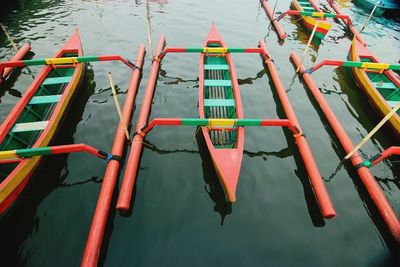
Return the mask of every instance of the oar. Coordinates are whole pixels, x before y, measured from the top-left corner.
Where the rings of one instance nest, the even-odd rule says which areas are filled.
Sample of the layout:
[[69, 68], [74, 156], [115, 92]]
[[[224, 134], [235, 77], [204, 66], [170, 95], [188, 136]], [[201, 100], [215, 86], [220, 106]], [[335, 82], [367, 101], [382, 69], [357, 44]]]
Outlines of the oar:
[[358, 150], [377, 132], [384, 124], [385, 122], [389, 120], [391, 116], [395, 114], [400, 108], [400, 103], [399, 103], [381, 120], [367, 136], [356, 146], [355, 146], [353, 150], [346, 155], [344, 159], [346, 160], [348, 159]]
[[395, 70], [400, 70], [400, 64], [377, 63], [371, 62], [346, 61], [339, 60], [324, 60], [322, 61], [311, 68], [306, 70], [306, 72], [310, 74], [314, 72], [323, 66], [329, 65], [332, 66], [352, 67], [370, 69], [377, 69], [384, 70], [388, 69]]
[[35, 59], [31, 60], [9, 61], [0, 63], [0, 73], [3, 68], [8, 67], [24, 67], [28, 66], [47, 65], [56, 65], [71, 64], [91, 62], [104, 61], [121, 61], [133, 70], [141, 69], [127, 59], [119, 55], [100, 55], [98, 56], [91, 56], [73, 57], [53, 58]]
[[5, 34], [7, 38], [13, 47], [16, 52], [18, 52], [18, 48], [17, 46], [10, 35], [9, 34], [5, 27], [1, 22], [0, 25], [1, 28]]
[[319, 23], [319, 21], [317, 21], [317, 22], [314, 26], [313, 30], [309, 39], [306, 47], [302, 55], [299, 66], [298, 67], [296, 70], [296, 74], [298, 71], [299, 73], [300, 67], [302, 64], [305, 58], [305, 56], [308, 50], [315, 33]]
[[111, 72], [109, 72], [108, 77], [109, 75], [109, 80], [112, 91], [113, 96], [115, 104], [120, 120], [121, 123], [125, 132], [126, 137], [129, 142], [130, 138], [130, 135], [125, 122], [124, 121], [120, 106], [117, 96], [116, 90], [114, 84]]
[[35, 156], [40, 156], [61, 154], [81, 152], [87, 152], [98, 157], [102, 159], [112, 159], [113, 157], [111, 154], [97, 149], [91, 146], [84, 144], [72, 144], [68, 145], [64, 145], [44, 147], [32, 148], [3, 151], [0, 151], [0, 160], [16, 159], [21, 158], [29, 158]]

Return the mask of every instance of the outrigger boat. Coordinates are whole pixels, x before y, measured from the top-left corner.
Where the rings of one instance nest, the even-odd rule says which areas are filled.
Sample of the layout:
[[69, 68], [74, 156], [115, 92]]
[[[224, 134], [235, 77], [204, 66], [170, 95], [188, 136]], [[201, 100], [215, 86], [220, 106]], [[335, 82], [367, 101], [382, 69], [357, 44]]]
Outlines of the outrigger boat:
[[[279, 126], [288, 128], [293, 134], [305, 164], [324, 217], [331, 218], [336, 215], [312, 155], [291, 105], [263, 41], [260, 41], [260, 48], [227, 48], [218, 33], [216, 28], [213, 24], [204, 43], [205, 47], [199, 48], [167, 48], [163, 50], [165, 40], [162, 35], [158, 48], [157, 56], [154, 60], [142, 104], [131, 149], [126, 168], [117, 205], [117, 209], [124, 211], [129, 210], [130, 202], [138, 168], [143, 139], [156, 125], [169, 126], [197, 126], [201, 128], [204, 137], [216, 170], [226, 194], [226, 200], [233, 203], [236, 199], [236, 188], [239, 176], [243, 150], [244, 136], [244, 127], [253, 126]], [[150, 110], [160, 61], [169, 53], [201, 53], [200, 59], [199, 90], [199, 118], [155, 118], [147, 123]], [[230, 53], [253, 53], [260, 54], [266, 61], [288, 119], [247, 119], [243, 118], [242, 106], [238, 84]]]
[[[201, 119], [243, 119], [242, 103], [235, 70], [229, 53], [223, 54], [208, 54], [202, 53], [200, 57], [199, 74], [199, 115]], [[244, 140], [244, 127], [230, 128], [215, 128], [201, 127], [202, 132], [216, 170], [225, 190], [227, 198], [230, 202], [235, 202], [236, 198], [236, 189], [240, 171], [243, 154]], [[217, 48], [226, 47], [216, 28], [213, 24], [209, 33], [204, 43], [204, 47]]]
[[324, 13], [313, 0], [292, 0], [291, 5], [293, 9], [290, 9], [284, 12], [277, 17], [274, 16], [274, 11], [269, 5], [267, 0], [260, 0], [266, 13], [271, 21], [280, 39], [283, 40], [286, 38], [286, 34], [281, 27], [279, 23], [280, 20], [287, 15], [292, 15], [299, 16], [306, 29], [313, 34], [313, 38], [316, 37], [319, 41], [323, 39], [328, 32], [332, 25], [331, 18], [335, 18], [344, 20], [347, 24], [351, 25], [350, 19], [348, 15], [342, 14], [328, 13]]
[[[400, 103], [400, 77], [392, 70], [400, 70], [400, 64], [392, 64], [382, 63], [365, 47], [354, 37], [351, 45], [348, 56], [349, 61], [327, 60], [322, 61], [306, 71], [310, 74], [325, 65], [351, 67], [352, 73], [357, 83], [367, 96], [377, 111], [383, 116], [387, 114], [396, 106]], [[396, 134], [400, 137], [400, 110], [397, 113], [390, 117], [389, 121]]]
[[[373, 70], [361, 67], [362, 68], [355, 68], [351, 68], [354, 77], [360, 87], [368, 97], [370, 101], [378, 112], [383, 116], [389, 113], [391, 109], [400, 103], [400, 78], [391, 70], [379, 69], [381, 70]], [[356, 39], [354, 39], [349, 50], [348, 59], [352, 61], [367, 63], [380, 63], [378, 59], [365, 47]], [[391, 117], [389, 121], [397, 134], [400, 138], [400, 111], [399, 111]]]
[[[26, 92], [14, 107], [0, 127], [0, 151], [5, 151], [32, 148], [47, 147], [55, 135], [70, 104], [74, 95], [80, 84], [84, 73], [84, 63], [75, 63], [77, 64], [55, 65], [56, 66], [46, 65], [29, 87]], [[42, 156], [37, 156], [33, 158], [5, 160], [1, 160], [0, 165], [0, 213], [3, 213], [18, 197], [26, 186], [31, 177], [41, 161]], [[55, 54], [55, 58], [59, 58], [75, 56], [82, 56], [83, 52], [78, 31], [76, 31], [60, 50]]]
[[[400, 221], [374, 176], [368, 168], [376, 164], [380, 161], [394, 154], [400, 154], [400, 147], [391, 147], [380, 154], [364, 162], [360, 153], [358, 153], [357, 148], [359, 145], [355, 147], [339, 121], [322, 94], [310, 74], [323, 65], [344, 66], [356, 68], [364, 68], [364, 71], [371, 70], [383, 70], [385, 73], [389, 68], [400, 70], [400, 65], [393, 65], [378, 63], [326, 60], [322, 62], [310, 69], [306, 70], [302, 64], [300, 59], [294, 51], [290, 57], [307, 85], [308, 88], [316, 100], [344, 150], [348, 156], [351, 155], [348, 159], [353, 166], [365, 188], [370, 196], [372, 201], [379, 212], [388, 229], [397, 242], [400, 240]], [[399, 103], [386, 117], [395, 111], [400, 105]]]
[[[332, 21], [323, 16], [319, 17], [315, 17], [308, 15], [301, 15], [301, 20], [304, 26], [311, 32], [313, 31], [316, 26], [315, 32], [315, 36], [319, 39], [323, 39], [328, 32], [332, 26]], [[313, 0], [292, 0], [292, 7], [296, 10], [300, 12], [305, 12], [318, 13], [323, 14], [322, 10], [318, 6]]]

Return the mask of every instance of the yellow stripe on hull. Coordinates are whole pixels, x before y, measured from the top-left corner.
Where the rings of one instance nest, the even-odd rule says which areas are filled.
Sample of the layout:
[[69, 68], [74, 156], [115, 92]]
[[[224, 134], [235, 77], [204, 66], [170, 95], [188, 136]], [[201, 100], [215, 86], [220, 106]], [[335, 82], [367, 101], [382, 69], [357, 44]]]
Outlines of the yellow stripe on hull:
[[302, 16], [302, 19], [308, 23], [314, 26], [317, 22], [317, 21], [319, 22], [318, 27], [319, 28], [323, 29], [327, 31], [329, 31], [332, 26], [332, 23], [325, 20], [316, 19], [312, 17], [308, 16]]
[[[17, 166], [20, 167], [18, 171], [0, 191], [0, 204], [21, 184], [29, 173], [33, 171], [37, 166], [40, 162], [42, 156], [36, 156], [23, 161]], [[76, 78], [74, 78], [69, 91], [61, 105], [61, 107], [59, 111], [56, 115], [55, 119], [47, 135], [37, 147], [43, 147], [48, 146], [54, 135], [57, 129], [64, 114], [66, 109], [70, 103], [73, 95], [77, 89], [83, 75], [84, 67], [83, 63], [79, 63], [82, 64]]]
[[[383, 117], [391, 111], [390, 107], [383, 98], [377, 89], [372, 85], [370, 80], [365, 71], [359, 68], [352, 68], [353, 73], [361, 87], [367, 95], [370, 100], [378, 110]], [[400, 121], [399, 116], [395, 114], [388, 120], [397, 133], [400, 137]], [[359, 60], [353, 56], [357, 53], [355, 46], [356, 45], [352, 45], [352, 58], [349, 59], [353, 61], [357, 61]]]

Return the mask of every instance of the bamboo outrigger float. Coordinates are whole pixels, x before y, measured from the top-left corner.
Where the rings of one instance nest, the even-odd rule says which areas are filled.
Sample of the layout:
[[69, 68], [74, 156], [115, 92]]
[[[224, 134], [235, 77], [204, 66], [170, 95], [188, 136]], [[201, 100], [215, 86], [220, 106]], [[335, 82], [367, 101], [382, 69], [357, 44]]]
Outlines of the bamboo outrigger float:
[[[383, 117], [391, 111], [394, 107], [400, 103], [400, 78], [395, 74], [393, 70], [400, 70], [400, 64], [392, 64], [382, 63], [366, 48], [356, 39], [354, 38], [349, 50], [348, 57], [350, 61], [330, 60], [324, 60], [306, 71], [310, 74], [325, 65], [328, 65], [342, 67], [350, 67], [354, 78], [359, 86], [367, 96], [374, 107], [380, 114]], [[392, 128], [396, 134], [400, 137], [400, 110], [397, 113], [390, 117], [389, 121]]]
[[[11, 61], [13, 61], [22, 60], [27, 53], [31, 50], [31, 47], [29, 43], [23, 45], [11, 59]], [[8, 68], [4, 68], [3, 73], [0, 72], [0, 86], [12, 72], [15, 68], [16, 67], [6, 67]]]
[[[266, 48], [264, 41], [260, 41], [260, 48], [226, 48], [213, 24], [205, 42], [207, 46], [202, 48], [167, 48], [163, 50], [165, 42], [165, 36], [160, 37], [157, 53], [158, 56], [154, 59], [146, 91], [141, 108], [126, 169], [117, 204], [117, 209], [124, 211], [129, 211], [133, 187], [135, 183], [143, 140], [147, 133], [156, 125], [164, 125], [175, 126], [184, 125], [201, 127], [215, 167], [220, 178], [221, 183], [225, 190], [227, 201], [232, 202], [236, 200], [235, 193], [242, 155], [243, 145], [244, 131], [243, 127], [250, 126], [280, 126], [289, 128], [292, 132], [309, 176], [316, 198], [324, 218], [331, 218], [335, 216], [335, 211], [328, 194], [302, 130], [275, 68]], [[200, 118], [155, 118], [147, 125], [148, 117], [155, 88], [160, 62], [169, 53], [200, 53], [199, 108]], [[260, 54], [269, 70], [287, 118], [271, 120], [243, 119], [239, 90], [236, 84], [237, 80], [229, 53], [253, 53]], [[219, 107], [229, 107], [226, 111]], [[222, 134], [227, 132], [230, 134], [223, 136]], [[224, 157], [226, 162], [220, 162]], [[210, 90], [215, 90], [211, 94]]]
[[[370, 164], [368, 162], [364, 162], [359, 153], [357, 151], [350, 157], [350, 161], [359, 175], [360, 179], [375, 205], [391, 234], [397, 242], [400, 241], [400, 222], [395, 212], [391, 206], [381, 188], [368, 168]], [[306, 71], [304, 67], [300, 62], [300, 60], [296, 53], [291, 53], [291, 58], [296, 68], [300, 68], [301, 75], [307, 85], [307, 87], [313, 95], [320, 107], [333, 130], [336, 136], [339, 140], [345, 152], [350, 154], [354, 149], [354, 145], [337, 118], [324, 98], [324, 97], [311, 77], [310, 71]], [[370, 160], [375, 164], [385, 157], [398, 152], [397, 150], [392, 149], [383, 154], [383, 156]]]
[[[122, 157], [126, 141], [125, 132], [125, 126], [121, 121], [117, 128], [111, 153], [116, 160], [109, 161], [104, 175], [103, 180], [91, 226], [82, 261], [80, 266], [97, 266], [98, 259], [105, 231], [115, 186], [121, 162], [117, 159]], [[140, 83], [141, 75], [141, 71], [144, 63], [145, 49], [144, 45], [141, 45], [138, 51], [136, 60], [134, 65], [136, 66], [132, 71], [132, 75], [122, 112], [123, 122], [130, 122], [137, 92]]]

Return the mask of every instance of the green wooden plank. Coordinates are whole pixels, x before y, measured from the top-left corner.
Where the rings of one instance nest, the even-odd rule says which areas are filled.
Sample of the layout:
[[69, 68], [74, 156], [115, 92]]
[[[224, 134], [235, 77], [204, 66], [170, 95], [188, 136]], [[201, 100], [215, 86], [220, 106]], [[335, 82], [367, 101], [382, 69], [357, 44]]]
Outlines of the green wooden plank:
[[204, 67], [205, 70], [229, 70], [229, 65], [225, 64], [205, 64]]
[[397, 89], [397, 87], [394, 83], [388, 82], [372, 82], [372, 84], [373, 84], [375, 88], [382, 89]]
[[397, 106], [398, 103], [399, 105], [400, 101], [386, 101], [391, 108], [395, 108], [393, 107]]
[[60, 84], [69, 83], [71, 79], [72, 76], [66, 76], [62, 77], [55, 77], [47, 78], [43, 81], [42, 85], [49, 85]]
[[204, 80], [204, 85], [207, 86], [226, 86], [224, 87], [232, 86], [232, 84], [231, 80]]
[[29, 104], [34, 105], [39, 104], [58, 103], [61, 98], [62, 95], [47, 95], [43, 96], [37, 96], [33, 97], [29, 103]]
[[208, 107], [213, 106], [220, 107], [224, 107], [235, 106], [235, 100], [233, 99], [204, 99], [204, 106]]

